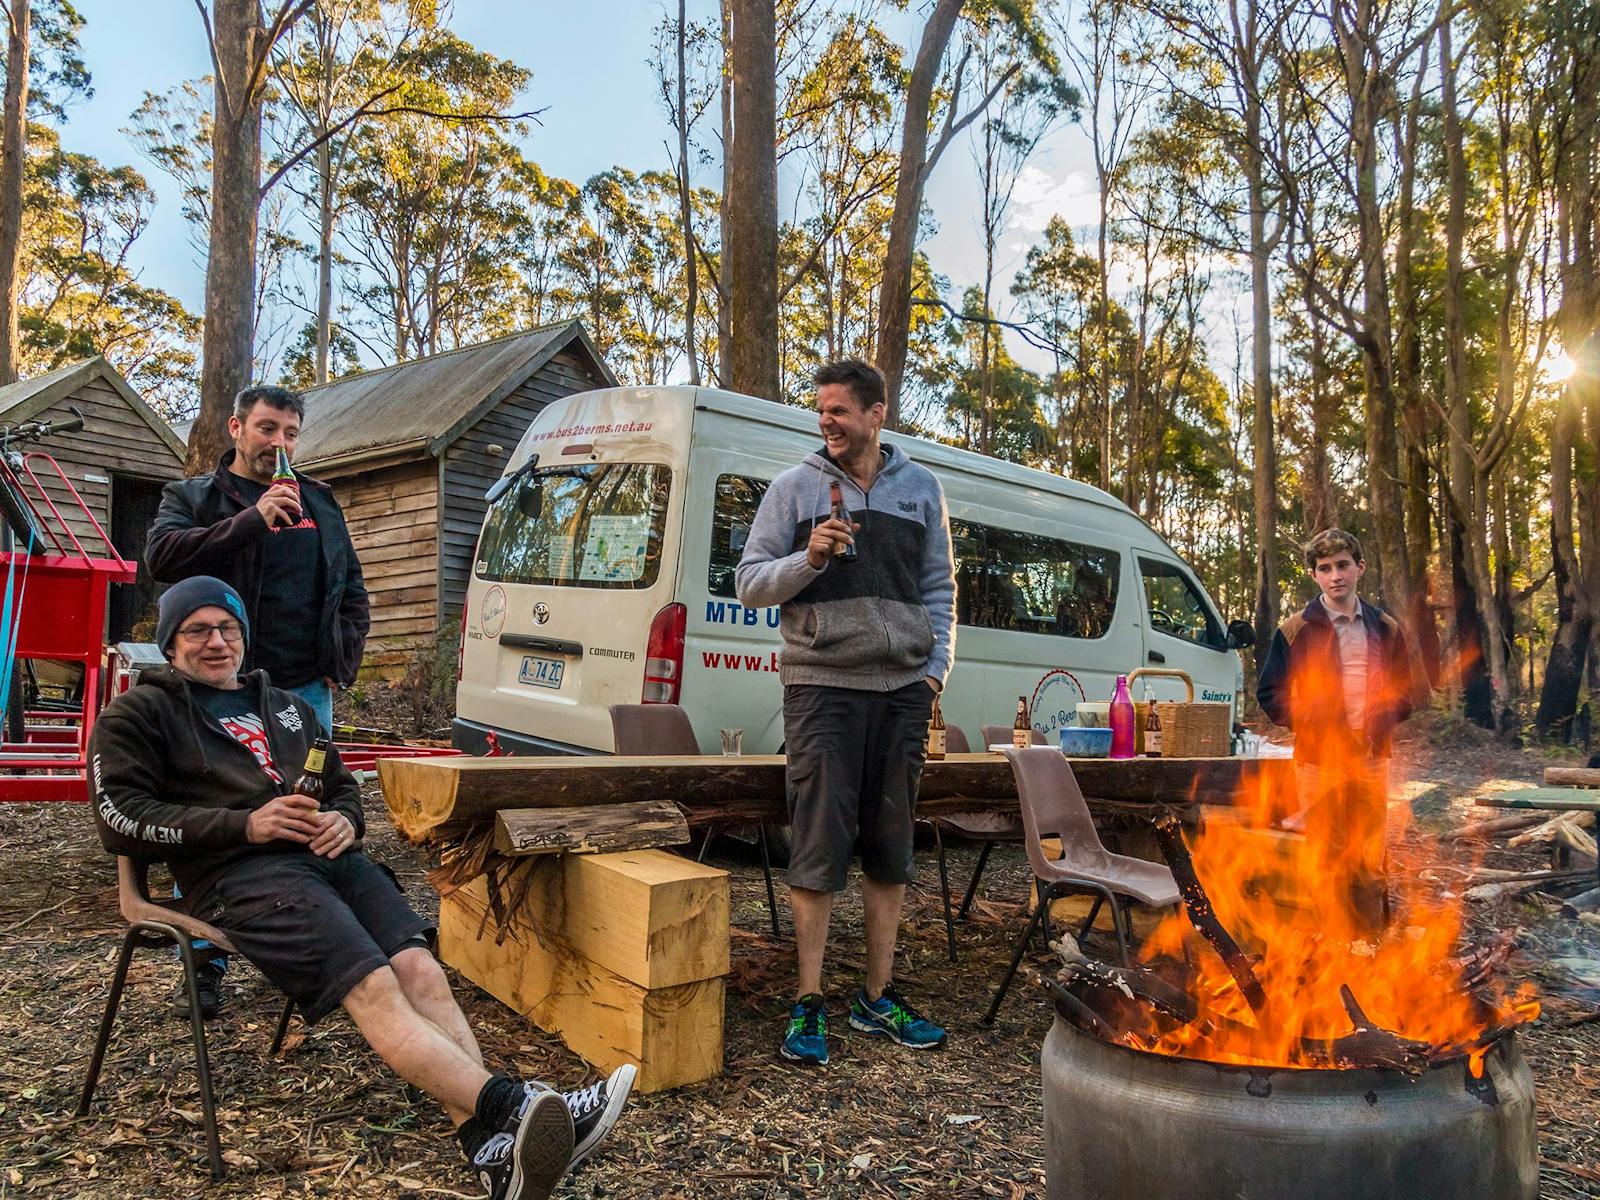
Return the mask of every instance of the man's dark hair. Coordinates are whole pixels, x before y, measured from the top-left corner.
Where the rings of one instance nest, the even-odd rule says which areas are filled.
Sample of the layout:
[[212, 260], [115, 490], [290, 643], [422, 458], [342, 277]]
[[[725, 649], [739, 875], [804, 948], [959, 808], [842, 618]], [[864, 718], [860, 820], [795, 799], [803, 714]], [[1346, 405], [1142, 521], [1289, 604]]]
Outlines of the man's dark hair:
[[243, 421], [257, 403], [264, 403], [279, 410], [291, 412], [303, 421], [305, 417], [305, 404], [301, 393], [280, 387], [268, 385], [258, 385], [245, 388], [237, 394], [234, 404], [234, 416]]
[[818, 368], [813, 377], [813, 383], [817, 387], [833, 384], [841, 384], [847, 387], [856, 403], [865, 411], [877, 404], [887, 404], [886, 382], [882, 373], [869, 363], [858, 359], [843, 359], [827, 363]]

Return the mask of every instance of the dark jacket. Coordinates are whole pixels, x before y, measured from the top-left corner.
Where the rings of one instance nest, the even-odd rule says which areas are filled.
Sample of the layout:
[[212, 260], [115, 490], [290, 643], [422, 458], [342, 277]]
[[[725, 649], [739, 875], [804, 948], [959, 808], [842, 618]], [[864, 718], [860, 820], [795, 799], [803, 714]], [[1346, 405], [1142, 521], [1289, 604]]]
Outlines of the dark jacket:
[[[284, 783], [275, 783], [246, 748], [195, 702], [185, 677], [168, 665], [142, 671], [137, 684], [105, 707], [94, 727], [88, 747], [96, 825], [104, 847], [110, 853], [167, 863], [185, 895], [199, 896], [232, 861], [257, 853], [307, 852], [292, 842], [249, 843], [246, 830], [250, 813], [277, 795], [288, 794], [320, 729], [314, 710], [301, 698], [271, 686], [265, 671], [243, 676], [243, 686], [256, 692], [258, 710], [265, 720], [272, 760]], [[365, 830], [359, 786], [334, 749], [330, 749], [326, 766], [327, 789], [321, 806], [349, 817], [359, 838]]]
[[1410, 716], [1417, 700], [1406, 639], [1399, 624], [1387, 614], [1361, 600], [1360, 613], [1369, 635], [1368, 690], [1363, 735], [1358, 738], [1346, 720], [1338, 636], [1320, 597], [1278, 627], [1259, 672], [1257, 699], [1270, 720], [1295, 730], [1295, 759], [1316, 764], [1340, 755], [1390, 756], [1394, 726]]
[[[202, 574], [213, 575], [231, 584], [244, 599], [250, 622], [252, 643], [272, 636], [271, 620], [263, 623], [258, 604], [268, 525], [256, 507], [243, 496], [229, 467], [236, 454], [232, 448], [223, 455], [214, 474], [167, 483], [147, 541], [146, 559], [154, 579], [167, 583]], [[311, 615], [319, 622], [318, 671], [342, 685], [353, 684], [361, 662], [370, 621], [368, 598], [359, 563], [341, 510], [329, 486], [297, 472], [302, 500], [319, 529], [324, 568], [322, 597], [308, 598]], [[253, 659], [248, 650], [243, 669], [252, 669]]]

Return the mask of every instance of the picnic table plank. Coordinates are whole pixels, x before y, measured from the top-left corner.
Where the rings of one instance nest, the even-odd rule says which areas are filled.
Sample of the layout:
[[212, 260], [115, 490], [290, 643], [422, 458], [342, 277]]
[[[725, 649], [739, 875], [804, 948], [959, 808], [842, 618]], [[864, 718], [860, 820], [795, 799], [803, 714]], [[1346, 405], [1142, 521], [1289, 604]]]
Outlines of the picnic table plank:
[[[572, 808], [666, 799], [679, 803], [691, 827], [716, 822], [785, 822], [784, 757], [776, 754], [736, 757], [708, 756], [564, 756], [513, 758], [385, 758], [378, 762], [379, 778], [392, 821], [399, 832], [414, 842], [437, 840], [490, 821], [502, 809]], [[1145, 758], [1128, 760], [1070, 759], [1082, 791], [1096, 803], [1137, 808], [1231, 804], [1241, 789], [1267, 778], [1292, 787], [1293, 764], [1289, 760], [1220, 758]], [[1016, 789], [1009, 762], [1000, 754], [951, 755], [925, 765], [918, 801], [918, 814], [1016, 809]]]
[[1534, 787], [1498, 792], [1478, 797], [1474, 803], [1481, 807], [1534, 810], [1591, 812], [1600, 812], [1600, 789], [1582, 789], [1562, 787]]

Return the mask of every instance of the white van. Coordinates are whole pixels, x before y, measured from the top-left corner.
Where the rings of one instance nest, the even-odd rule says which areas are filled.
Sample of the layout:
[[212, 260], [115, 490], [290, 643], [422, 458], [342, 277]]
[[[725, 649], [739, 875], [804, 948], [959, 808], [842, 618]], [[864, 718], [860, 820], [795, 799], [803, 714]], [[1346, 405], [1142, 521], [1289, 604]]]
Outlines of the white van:
[[[611, 752], [609, 706], [616, 703], [677, 702], [689, 711], [702, 751], [718, 752], [721, 728], [743, 728], [745, 753], [777, 753], [782, 743], [779, 612], [742, 607], [734, 594], [734, 571], [766, 484], [821, 443], [814, 412], [716, 390], [656, 387], [589, 391], [549, 405], [529, 428], [490, 495], [465, 606], [454, 743], [481, 754], [492, 730], [504, 751], [522, 754]], [[1073, 716], [1080, 685], [1089, 700], [1109, 700], [1116, 676], [1149, 664], [1184, 669], [1193, 679], [1198, 699], [1240, 703], [1243, 678], [1237, 647], [1251, 640], [1247, 625], [1226, 626], [1194, 574], [1169, 544], [1118, 500], [1087, 484], [923, 440], [890, 434], [892, 440], [939, 478], [947, 498], [957, 565], [957, 636], [943, 712], [977, 747], [980, 723], [1012, 725], [1018, 695], [1029, 697], [1034, 725], [1049, 737]], [[1161, 680], [1156, 695], [1178, 699], [1180, 685]]]

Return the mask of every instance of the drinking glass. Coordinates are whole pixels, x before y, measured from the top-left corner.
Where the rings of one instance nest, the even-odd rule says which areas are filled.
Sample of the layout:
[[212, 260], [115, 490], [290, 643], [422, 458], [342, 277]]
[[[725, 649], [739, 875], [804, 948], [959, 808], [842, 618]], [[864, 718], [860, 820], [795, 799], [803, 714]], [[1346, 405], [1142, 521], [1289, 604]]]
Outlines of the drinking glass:
[[742, 745], [743, 729], [720, 729], [722, 753], [724, 757], [739, 757], [742, 753]]

